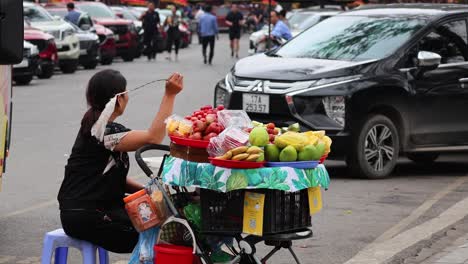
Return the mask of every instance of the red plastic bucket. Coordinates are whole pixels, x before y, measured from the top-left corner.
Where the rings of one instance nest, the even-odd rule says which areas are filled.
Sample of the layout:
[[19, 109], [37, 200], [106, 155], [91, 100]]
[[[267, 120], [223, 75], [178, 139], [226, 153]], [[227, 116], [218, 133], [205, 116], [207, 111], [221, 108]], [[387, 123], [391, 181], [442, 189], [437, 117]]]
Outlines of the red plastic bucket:
[[159, 244], [154, 246], [154, 264], [170, 264], [174, 263], [181, 264], [192, 264], [194, 259], [193, 250], [192, 248], [188, 247], [173, 245]]

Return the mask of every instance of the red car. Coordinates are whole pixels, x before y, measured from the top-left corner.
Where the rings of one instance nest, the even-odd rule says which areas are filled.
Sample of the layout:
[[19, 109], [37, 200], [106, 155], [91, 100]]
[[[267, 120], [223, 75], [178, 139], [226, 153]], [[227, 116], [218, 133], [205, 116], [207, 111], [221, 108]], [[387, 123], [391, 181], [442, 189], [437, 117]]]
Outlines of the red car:
[[226, 17], [230, 10], [228, 7], [224, 6], [219, 6], [215, 8], [215, 12], [217, 19], [219, 31], [226, 31], [230, 28], [229, 27], [226, 23]]
[[24, 40], [36, 45], [39, 51], [39, 64], [38, 62], [39, 73], [37, 74], [38, 78], [43, 79], [47, 79], [51, 77], [54, 73], [54, 69], [58, 61], [57, 49], [55, 43], [53, 36], [38, 29], [31, 27], [25, 20], [24, 25]]
[[138, 36], [134, 25], [132, 21], [118, 18], [112, 10], [105, 4], [98, 2], [75, 2], [76, 7], [89, 15], [96, 24], [104, 26], [108, 28], [114, 32], [115, 42], [116, 42], [117, 56], [121, 56], [124, 61], [132, 61], [136, 55], [138, 44]]
[[116, 44], [114, 35], [113, 31], [103, 26], [98, 24], [94, 24], [93, 27], [94, 27], [99, 38], [100, 44], [100, 60], [101, 64], [106, 65], [110, 65], [113, 61], [113, 59], [116, 55]]

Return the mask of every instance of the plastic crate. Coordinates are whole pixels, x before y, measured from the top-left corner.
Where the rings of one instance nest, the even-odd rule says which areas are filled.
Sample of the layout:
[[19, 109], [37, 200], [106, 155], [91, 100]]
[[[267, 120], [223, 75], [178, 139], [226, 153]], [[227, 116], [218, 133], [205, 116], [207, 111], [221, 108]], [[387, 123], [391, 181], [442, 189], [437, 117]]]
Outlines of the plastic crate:
[[[265, 194], [264, 218], [263, 227], [263, 234], [272, 234], [290, 232], [304, 229], [311, 226], [311, 217], [309, 213], [308, 194], [307, 189], [296, 192], [286, 192], [277, 190], [259, 189], [246, 191]], [[246, 190], [239, 190], [226, 193], [217, 192], [212, 190], [202, 189], [201, 194], [202, 220], [202, 232], [216, 234], [237, 234], [242, 233], [244, 195]]]
[[200, 195], [202, 215], [202, 233], [225, 234], [237, 234], [242, 233], [243, 218], [243, 211], [244, 191], [242, 190], [233, 191], [226, 193], [219, 192], [206, 189], [201, 189]]

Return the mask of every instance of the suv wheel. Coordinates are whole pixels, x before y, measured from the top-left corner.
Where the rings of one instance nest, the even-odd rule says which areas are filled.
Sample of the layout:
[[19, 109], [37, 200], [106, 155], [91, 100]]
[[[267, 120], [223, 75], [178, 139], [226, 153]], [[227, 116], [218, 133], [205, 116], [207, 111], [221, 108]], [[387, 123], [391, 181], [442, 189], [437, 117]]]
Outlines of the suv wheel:
[[124, 61], [126, 62], [130, 62], [134, 60], [134, 52], [128, 52], [128, 53], [121, 56]]
[[16, 83], [18, 85], [25, 85], [29, 84], [32, 80], [33, 79], [33, 75], [26, 75], [24, 76], [19, 76], [13, 77], [13, 79]]
[[354, 176], [372, 179], [385, 178], [392, 172], [397, 163], [399, 151], [399, 137], [398, 132], [393, 122], [385, 116], [381, 115], [373, 115], [364, 120], [357, 128], [357, 133], [353, 136], [352, 149], [347, 158], [347, 164]]
[[48, 79], [52, 77], [54, 73], [54, 66], [52, 65], [48, 65], [46, 66], [41, 66], [41, 69], [37, 75], [38, 78], [41, 79]]
[[112, 64], [113, 60], [113, 57], [109, 56], [110, 57], [101, 57], [101, 60], [100, 61], [102, 65], [108, 65]]
[[92, 60], [94, 61], [90, 61], [82, 64], [82, 66], [86, 69], [95, 69], [97, 67], [98, 61], [96, 60]]
[[77, 69], [78, 65], [78, 61], [71, 61], [60, 65], [60, 69], [63, 73], [68, 74], [74, 73]]
[[430, 164], [434, 162], [439, 156], [439, 153], [407, 153], [407, 158], [416, 163], [425, 164]]

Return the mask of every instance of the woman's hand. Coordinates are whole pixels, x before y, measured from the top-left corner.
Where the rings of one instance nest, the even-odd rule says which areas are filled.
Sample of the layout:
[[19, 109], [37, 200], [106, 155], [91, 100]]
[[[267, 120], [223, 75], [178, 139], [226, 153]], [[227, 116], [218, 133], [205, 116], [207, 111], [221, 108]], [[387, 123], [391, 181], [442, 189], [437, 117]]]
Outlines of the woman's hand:
[[166, 86], [165, 91], [166, 95], [170, 96], [174, 96], [181, 92], [183, 88], [183, 77], [181, 74], [177, 73], [173, 73], [166, 82]]

